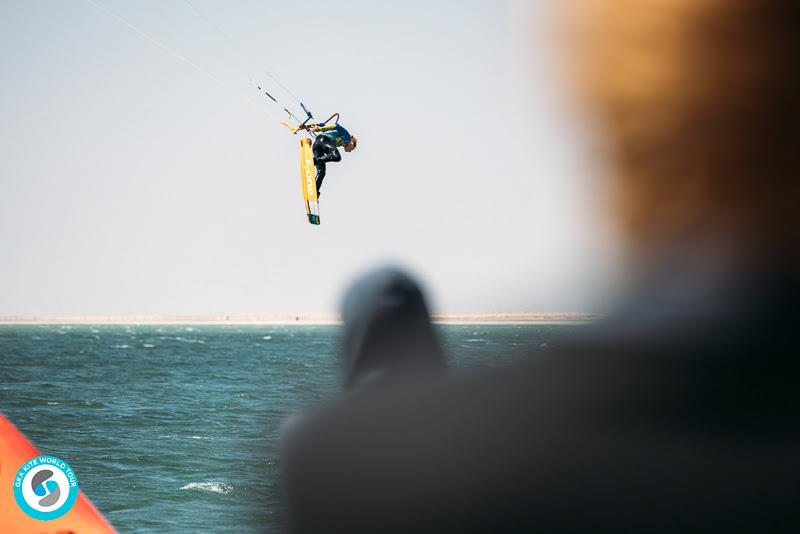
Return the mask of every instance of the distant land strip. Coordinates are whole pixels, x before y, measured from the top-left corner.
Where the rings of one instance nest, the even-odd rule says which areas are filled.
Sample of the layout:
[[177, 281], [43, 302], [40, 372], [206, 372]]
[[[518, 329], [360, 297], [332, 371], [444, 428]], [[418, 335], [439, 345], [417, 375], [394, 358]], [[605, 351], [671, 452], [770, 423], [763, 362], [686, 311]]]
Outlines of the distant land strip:
[[[273, 313], [269, 314], [192, 315], [106, 315], [66, 316], [18, 316], [14, 315], [0, 316], [0, 325], [293, 325], [334, 325], [341, 324], [339, 314], [290, 313]], [[573, 312], [556, 313], [524, 312], [463, 313], [440, 313], [432, 313], [432, 320], [438, 324], [574, 324], [594, 322], [602, 318], [600, 314]]]

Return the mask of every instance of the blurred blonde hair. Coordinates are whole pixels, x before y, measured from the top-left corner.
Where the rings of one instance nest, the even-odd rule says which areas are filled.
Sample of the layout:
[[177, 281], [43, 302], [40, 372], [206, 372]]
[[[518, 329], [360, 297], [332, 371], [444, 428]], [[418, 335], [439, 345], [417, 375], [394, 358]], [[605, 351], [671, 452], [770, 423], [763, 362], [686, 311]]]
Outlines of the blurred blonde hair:
[[645, 250], [696, 235], [722, 236], [762, 246], [796, 244], [798, 221], [798, 141], [800, 88], [800, 2], [793, 0], [573, 0], [570, 9], [571, 44], [576, 45], [579, 86], [599, 118], [613, 168], [613, 196], [624, 231], [636, 247]]

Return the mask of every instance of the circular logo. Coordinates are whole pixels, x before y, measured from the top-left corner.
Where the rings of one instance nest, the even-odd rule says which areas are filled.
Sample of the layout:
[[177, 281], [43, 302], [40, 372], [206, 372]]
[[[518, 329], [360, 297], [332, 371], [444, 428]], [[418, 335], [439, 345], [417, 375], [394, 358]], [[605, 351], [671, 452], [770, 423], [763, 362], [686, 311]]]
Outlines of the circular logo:
[[57, 457], [46, 455], [42, 455], [30, 459], [20, 467], [14, 478], [14, 496], [19, 507], [27, 514], [36, 519], [47, 521], [61, 517], [71, 509], [78, 497], [78, 484], [76, 475], [67, 463]]

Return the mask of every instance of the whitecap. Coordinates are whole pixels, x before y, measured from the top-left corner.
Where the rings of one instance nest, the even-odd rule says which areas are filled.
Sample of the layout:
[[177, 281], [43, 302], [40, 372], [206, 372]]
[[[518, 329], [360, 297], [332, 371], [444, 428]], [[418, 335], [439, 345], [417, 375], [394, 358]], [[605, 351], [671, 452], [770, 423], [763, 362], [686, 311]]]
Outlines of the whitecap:
[[143, 347], [146, 348], [154, 348], [157, 346], [154, 344], [143, 344]]
[[230, 494], [233, 489], [232, 485], [219, 482], [192, 482], [181, 487], [180, 490], [193, 490], [224, 494]]
[[201, 339], [185, 338], [179, 336], [174, 339], [178, 341], [185, 343], [194, 344], [203, 344], [207, 343], [205, 341]]
[[271, 340], [272, 338], [272, 336], [263, 336], [262, 339], [265, 340]]

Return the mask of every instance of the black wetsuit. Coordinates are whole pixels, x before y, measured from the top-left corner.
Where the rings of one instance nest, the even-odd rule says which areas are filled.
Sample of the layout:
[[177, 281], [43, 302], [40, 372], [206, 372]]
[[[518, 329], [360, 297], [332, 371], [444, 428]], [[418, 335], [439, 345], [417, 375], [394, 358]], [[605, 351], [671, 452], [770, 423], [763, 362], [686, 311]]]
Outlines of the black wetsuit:
[[341, 155], [333, 139], [326, 135], [322, 134], [317, 136], [312, 146], [315, 166], [317, 171], [316, 184], [318, 196], [324, 178], [326, 173], [326, 162], [339, 162], [341, 159]]

